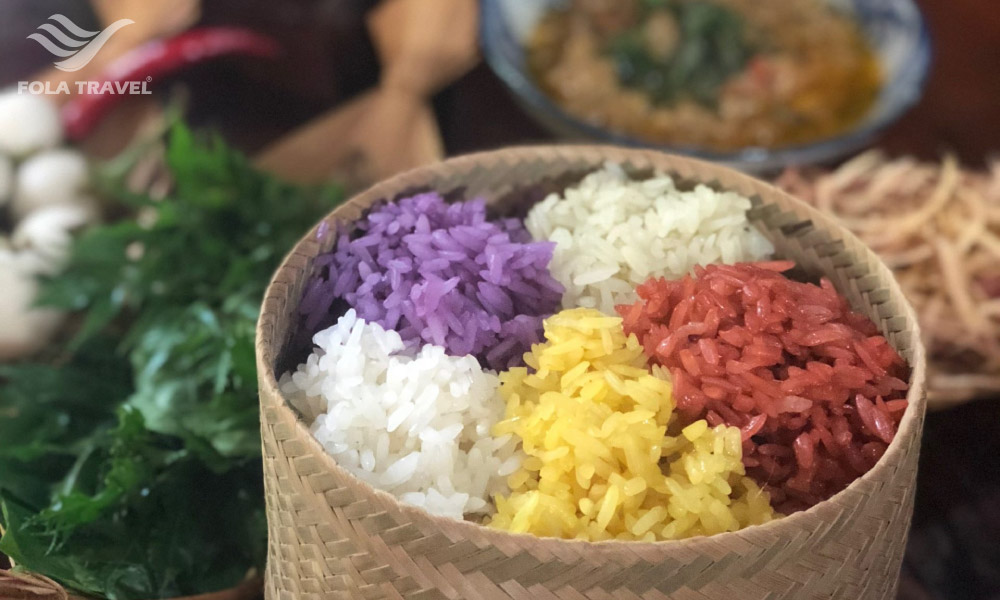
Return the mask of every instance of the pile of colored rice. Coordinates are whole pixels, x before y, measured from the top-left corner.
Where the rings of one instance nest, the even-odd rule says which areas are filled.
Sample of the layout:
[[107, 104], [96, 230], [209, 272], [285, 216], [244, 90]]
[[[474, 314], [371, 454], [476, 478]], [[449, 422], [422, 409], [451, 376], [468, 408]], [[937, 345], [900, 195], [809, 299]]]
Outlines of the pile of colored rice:
[[371, 210], [357, 225], [353, 235], [341, 235], [334, 251], [316, 258], [317, 275], [311, 281], [299, 305], [308, 331], [317, 329], [338, 299], [345, 300], [363, 319], [397, 331], [407, 347], [416, 348], [423, 343], [444, 347], [451, 356], [475, 355], [485, 366], [499, 370], [520, 362], [521, 356], [540, 336], [542, 319], [558, 310], [564, 288], [549, 274], [553, 243], [532, 241], [518, 219], [488, 222], [483, 199], [447, 204], [440, 194], [430, 192], [384, 204]]
[[300, 304], [303, 333], [316, 331], [312, 355], [279, 383], [284, 394], [312, 423], [312, 432], [338, 464], [371, 485], [440, 516], [483, 519], [494, 528], [560, 538], [657, 541], [734, 531], [824, 501], [874, 466], [890, 445], [906, 406], [907, 366], [870, 320], [852, 311], [827, 280], [813, 286], [783, 276], [793, 263], [738, 263], [770, 257], [774, 247], [748, 222], [749, 199], [703, 186], [682, 192], [668, 175], [634, 182], [612, 164], [532, 208], [523, 226], [517, 219], [489, 220], [483, 200], [449, 203], [433, 191], [378, 205], [339, 238], [333, 251], [319, 257]]
[[893, 438], [906, 405], [908, 367], [870, 320], [852, 310], [826, 279], [817, 285], [793, 281], [781, 274], [794, 265], [788, 262], [707, 266], [680, 280], [653, 279], [638, 287], [639, 302], [617, 308], [624, 319], [625, 332], [637, 334], [652, 362], [670, 369], [679, 414], [688, 422], [704, 418], [711, 424], [741, 427], [744, 463], [749, 474], [770, 492], [775, 508], [783, 513], [806, 508], [830, 497], [876, 464]]
[[680, 191], [671, 176], [660, 174], [645, 180], [631, 180], [620, 167], [609, 163], [603, 169], [587, 175], [578, 185], [567, 188], [562, 195], [553, 194], [532, 208], [525, 220], [525, 225], [535, 239], [555, 242], [556, 246], [550, 268], [553, 275], [566, 289], [562, 304], [563, 308], [592, 307], [613, 315], [615, 305], [635, 301], [634, 288], [652, 276], [675, 278], [689, 273], [694, 266], [718, 262], [729, 263], [767, 259], [773, 252], [773, 246], [748, 220], [746, 213], [751, 207], [750, 199], [732, 192], [719, 192], [700, 184], [690, 191]]
[[282, 377], [279, 386], [286, 398], [312, 421], [311, 431], [337, 463], [365, 482], [398, 496], [403, 502], [423, 508], [434, 514], [461, 519], [463, 515], [490, 512], [492, 494], [507, 492], [506, 477], [520, 467], [521, 457], [512, 434], [493, 438], [491, 430], [504, 414], [504, 405], [497, 395], [498, 380], [494, 374], [483, 371], [474, 356], [450, 357], [441, 346], [425, 345], [418, 349], [407, 349], [398, 333], [361, 319], [350, 309], [335, 325], [314, 335], [316, 349], [296, 371]]
[[637, 338], [623, 334], [622, 320], [591, 309], [565, 310], [545, 321], [545, 342], [535, 346], [525, 359], [530, 368], [515, 368], [501, 374], [501, 394], [507, 403], [506, 418], [493, 429], [496, 435], [515, 434], [527, 456], [522, 467], [509, 477], [510, 495], [496, 497], [497, 512], [489, 524], [496, 528], [545, 536], [597, 540], [614, 539], [652, 541], [713, 534], [767, 521], [774, 517], [768, 498], [749, 478], [743, 476], [739, 430], [733, 427], [710, 427], [702, 419], [671, 435], [667, 428], [675, 428], [670, 384], [658, 368], [650, 370]]

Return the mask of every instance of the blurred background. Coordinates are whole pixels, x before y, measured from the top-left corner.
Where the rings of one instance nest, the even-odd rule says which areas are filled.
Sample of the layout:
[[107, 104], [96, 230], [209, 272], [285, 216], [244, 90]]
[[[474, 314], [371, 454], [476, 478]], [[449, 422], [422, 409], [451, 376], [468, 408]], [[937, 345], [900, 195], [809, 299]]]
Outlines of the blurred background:
[[[196, 124], [216, 126], [233, 143], [251, 152], [338, 103], [343, 102], [375, 84], [379, 77], [379, 61], [365, 25], [365, 14], [379, 3], [373, 0], [215, 0], [204, 4], [199, 24], [244, 25], [267, 33], [280, 41], [285, 53], [280, 59], [266, 64], [216, 63], [188, 70], [175, 78], [185, 84], [191, 96], [191, 119]], [[1000, 25], [994, 17], [995, 6], [989, 0], [917, 1], [933, 36], [933, 63], [922, 99], [878, 140], [878, 146], [896, 154], [910, 154], [933, 161], [947, 150], [955, 151], [965, 165], [981, 166], [996, 149], [1000, 120], [996, 105], [1000, 92]], [[513, 144], [550, 141], [554, 138], [518, 107], [497, 76], [483, 62], [435, 95], [432, 101], [449, 155]], [[54, 12], [61, 12], [83, 26], [97, 27], [97, 19], [87, 2], [47, 0], [5, 0], [0, 11], [0, 83], [24, 80], [50, 63], [51, 54], [24, 36]]]
[[[230, 144], [252, 156], [266, 150], [332, 109], [345, 106], [377, 85], [385, 73], [377, 36], [373, 34], [372, 15], [381, 4], [374, 0], [208, 0], [192, 13], [190, 26], [241, 26], [269, 36], [279, 43], [280, 53], [274, 59], [260, 60], [232, 57], [192, 64], [155, 78], [156, 99], [180, 98], [191, 126], [218, 131]], [[899, 597], [912, 600], [1000, 598], [1000, 393], [975, 393], [928, 415], [917, 492], [917, 503]], [[963, 169], [983, 174], [1000, 147], [1000, 28], [995, 0], [916, 0], [930, 33], [931, 62], [918, 99], [865, 145], [885, 151], [888, 155], [938, 162], [947, 154], [954, 155]], [[472, 60], [456, 59], [452, 77], [427, 87], [431, 112], [439, 128], [443, 154], [452, 155], [509, 145], [561, 141], [518, 101], [505, 79], [477, 54]], [[85, 29], [98, 31], [105, 25], [90, 3], [77, 0], [3, 0], [0, 4], [0, 89], [37, 76], [51, 67], [52, 55], [26, 36], [53, 13], [61, 13]], [[82, 142], [94, 156], [111, 157], [129, 140], [102, 143], [101, 127], [112, 136], [130, 121], [128, 105], [149, 100], [127, 99]], [[333, 152], [338, 138], [324, 134], [320, 143], [305, 143], [305, 157]], [[118, 10], [156, 10], [138, 1]], [[392, 131], [384, 131], [383, 147], [393, 146]], [[824, 165], [831, 168], [850, 156], [841, 156]], [[173, 12], [183, 12], [187, 2], [177, 2]], [[361, 168], [358, 185], [371, 173]], [[776, 177], [781, 173], [772, 170], [764, 176]]]

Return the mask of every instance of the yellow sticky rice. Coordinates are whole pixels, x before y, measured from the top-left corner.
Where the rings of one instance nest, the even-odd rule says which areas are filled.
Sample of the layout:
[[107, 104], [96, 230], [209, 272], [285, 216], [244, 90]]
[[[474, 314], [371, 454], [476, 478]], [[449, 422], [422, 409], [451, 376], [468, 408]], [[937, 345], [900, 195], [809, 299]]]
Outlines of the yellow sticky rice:
[[511, 495], [496, 498], [497, 511], [489, 523], [492, 527], [542, 536], [596, 540], [610, 539], [655, 541], [718, 533], [768, 521], [775, 517], [766, 493], [744, 475], [740, 431], [734, 427], [719, 426], [713, 429], [703, 419], [680, 429], [676, 422], [668, 373], [656, 366], [651, 371], [636, 336], [625, 336], [620, 318], [608, 316], [593, 309], [566, 309], [545, 321], [545, 340], [524, 355], [528, 368], [514, 368], [501, 374], [501, 393], [507, 404], [505, 418], [493, 428], [496, 436], [512, 433], [521, 439], [526, 457], [521, 468], [509, 477]]

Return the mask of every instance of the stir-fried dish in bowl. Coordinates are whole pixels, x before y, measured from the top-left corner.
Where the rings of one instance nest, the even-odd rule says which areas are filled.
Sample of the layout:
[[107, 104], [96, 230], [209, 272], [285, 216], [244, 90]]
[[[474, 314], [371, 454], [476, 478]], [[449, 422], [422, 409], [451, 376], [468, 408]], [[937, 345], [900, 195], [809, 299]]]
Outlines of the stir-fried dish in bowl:
[[767, 168], [825, 160], [857, 148], [901, 114], [919, 95], [929, 60], [929, 44], [920, 14], [910, 0], [649, 0], [483, 0], [483, 44], [488, 61], [531, 113], [559, 134], [629, 145], [655, 146], [726, 162]]

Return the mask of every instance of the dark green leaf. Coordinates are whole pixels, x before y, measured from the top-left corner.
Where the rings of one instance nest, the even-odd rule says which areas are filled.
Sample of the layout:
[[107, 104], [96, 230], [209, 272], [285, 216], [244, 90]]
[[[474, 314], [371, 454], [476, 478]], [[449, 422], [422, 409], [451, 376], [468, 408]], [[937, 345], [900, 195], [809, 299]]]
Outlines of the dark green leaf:
[[113, 165], [117, 178], [104, 181], [112, 195], [136, 211], [135, 218], [93, 228], [76, 242], [66, 272], [44, 283], [41, 303], [81, 312], [82, 323], [64, 364], [0, 366], [0, 503], [5, 531], [0, 548], [26, 568], [49, 576], [72, 589], [116, 600], [148, 599], [214, 591], [237, 583], [250, 568], [263, 566], [265, 538], [254, 347], [254, 331], [260, 299], [274, 268], [299, 237], [342, 197], [338, 187], [308, 189], [289, 185], [254, 170], [245, 157], [214, 139], [205, 144], [180, 125], [171, 131], [166, 158], [175, 187], [166, 197], [157, 200], [125, 191], [122, 164]]
[[[635, 26], [610, 39], [606, 50], [615, 62], [619, 78], [624, 85], [645, 91], [656, 104], [671, 105], [685, 98], [706, 106], [713, 107], [717, 104], [721, 88], [731, 78], [743, 70], [756, 50], [748, 40], [743, 18], [729, 7], [707, 1], [646, 0], [643, 4], [643, 16]], [[650, 13], [666, 10], [678, 24], [680, 37], [678, 45], [667, 60], [654, 58], [647, 49], [643, 36], [643, 29]]]

